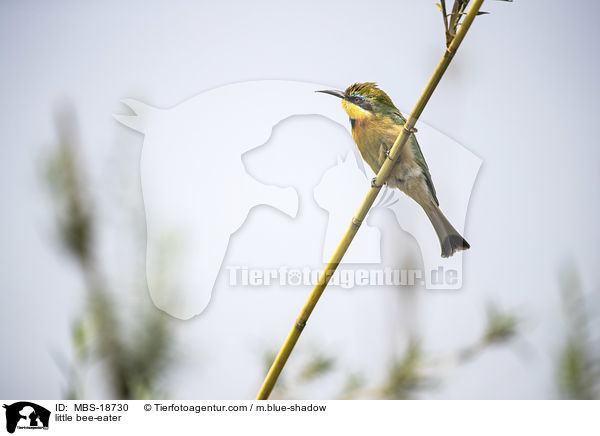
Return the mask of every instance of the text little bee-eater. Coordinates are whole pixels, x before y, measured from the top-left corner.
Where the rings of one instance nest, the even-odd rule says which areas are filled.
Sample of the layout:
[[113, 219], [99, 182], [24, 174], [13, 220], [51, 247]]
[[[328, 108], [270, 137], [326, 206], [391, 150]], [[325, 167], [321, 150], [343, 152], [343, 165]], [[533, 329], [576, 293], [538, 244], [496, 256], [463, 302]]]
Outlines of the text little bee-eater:
[[[318, 91], [341, 98], [343, 107], [349, 116], [352, 128], [353, 137], [363, 158], [377, 175], [406, 121], [387, 94], [378, 88], [375, 83], [357, 83], [349, 87], [345, 91], [329, 90]], [[455, 229], [441, 212], [435, 190], [429, 170], [414, 133], [411, 133], [386, 183], [389, 187], [398, 188], [417, 202], [424, 210], [435, 230], [440, 241], [442, 257], [449, 257], [457, 251], [470, 248], [469, 244]]]

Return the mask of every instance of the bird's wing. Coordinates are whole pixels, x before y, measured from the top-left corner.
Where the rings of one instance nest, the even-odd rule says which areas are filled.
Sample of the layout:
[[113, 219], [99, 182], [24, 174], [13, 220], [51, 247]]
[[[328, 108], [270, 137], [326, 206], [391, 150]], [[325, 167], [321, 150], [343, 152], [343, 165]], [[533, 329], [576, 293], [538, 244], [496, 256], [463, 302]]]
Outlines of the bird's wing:
[[405, 124], [407, 120], [406, 119], [397, 108], [394, 108], [393, 115], [394, 118], [396, 118], [397, 122], [403, 125]]
[[[425, 179], [426, 185], [436, 204], [439, 206], [439, 203], [428, 166], [422, 153], [414, 132], [409, 137], [407, 145], [411, 148], [415, 161], [421, 169]], [[398, 125], [403, 126], [406, 122], [406, 118], [404, 118], [398, 109], [395, 107], [392, 116]]]
[[415, 135], [411, 134], [408, 140], [411, 149], [414, 156], [415, 161], [421, 169], [427, 186], [436, 204], [439, 206], [439, 202], [437, 198], [435, 188], [433, 184], [429, 169], [420, 148]]

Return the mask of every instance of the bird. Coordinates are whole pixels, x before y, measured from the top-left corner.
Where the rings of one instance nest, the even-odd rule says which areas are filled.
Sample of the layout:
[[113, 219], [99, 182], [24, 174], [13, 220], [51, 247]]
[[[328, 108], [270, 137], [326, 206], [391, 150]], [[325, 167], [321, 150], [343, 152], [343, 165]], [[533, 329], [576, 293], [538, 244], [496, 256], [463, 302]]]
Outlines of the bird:
[[[343, 108], [349, 116], [353, 137], [363, 159], [377, 175], [392, 146], [404, 127], [406, 120], [393, 103], [390, 97], [373, 82], [351, 84], [345, 91], [335, 90], [324, 90], [316, 91], [341, 98]], [[457, 251], [469, 249], [470, 245], [451, 224], [441, 211], [432, 178], [428, 167], [416, 138], [415, 132], [411, 132], [407, 142], [404, 146], [385, 184], [389, 187], [399, 189], [419, 204], [429, 219], [438, 237], [441, 248], [441, 256], [445, 258], [452, 256]]]

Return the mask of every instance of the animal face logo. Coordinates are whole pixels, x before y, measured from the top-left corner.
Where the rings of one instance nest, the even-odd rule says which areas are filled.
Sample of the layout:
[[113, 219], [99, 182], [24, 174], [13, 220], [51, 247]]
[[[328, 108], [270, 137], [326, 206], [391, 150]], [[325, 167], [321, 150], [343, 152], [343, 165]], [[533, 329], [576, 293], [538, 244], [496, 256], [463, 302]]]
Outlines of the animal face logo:
[[[355, 157], [353, 153], [349, 152], [344, 159], [339, 156], [336, 165], [325, 172], [321, 180], [314, 190], [314, 199], [319, 206], [328, 212], [328, 220], [322, 254], [323, 262], [327, 262], [346, 230], [346, 226], [341, 225], [356, 213], [357, 206], [362, 202], [368, 181], [364, 173], [360, 170]], [[344, 257], [344, 262], [361, 264], [366, 263], [379, 263], [381, 259], [380, 240], [381, 235], [378, 229], [367, 222], [360, 229]]]
[[50, 416], [51, 412], [43, 407], [31, 402], [22, 401], [8, 405], [4, 404], [6, 419], [6, 428], [9, 433], [14, 433], [17, 428], [30, 429], [48, 429]]
[[[263, 241], [244, 248], [253, 253], [252, 260], [259, 259], [264, 245], [276, 246], [281, 262], [304, 249], [302, 243], [318, 245], [320, 255], [305, 260], [319, 268], [329, 258], [365, 195], [373, 174], [363, 165], [350, 133], [350, 125], [338, 102], [313, 92], [328, 85], [289, 81], [266, 80], [233, 84], [206, 91], [172, 108], [160, 109], [129, 99], [122, 100], [135, 114], [114, 116], [123, 124], [144, 134], [140, 170], [147, 225], [146, 274], [151, 297], [158, 307], [175, 317], [186, 319], [201, 313], [208, 304], [223, 265], [228, 265], [228, 253], [242, 249], [236, 245], [250, 220]], [[461, 231], [472, 187], [482, 161], [460, 145], [426, 125], [419, 125], [419, 137], [447, 216]], [[387, 193], [378, 205], [393, 211], [400, 225], [418, 241], [423, 259], [425, 284], [429, 288], [439, 287], [427, 273], [441, 268], [462, 271], [462, 252], [448, 259], [440, 259], [438, 242], [429, 222], [417, 204], [399, 192]], [[344, 260], [345, 264], [376, 264], [381, 262], [379, 229], [364, 223]], [[167, 280], [178, 296], [176, 300], [161, 292], [165, 279], [159, 266], [166, 242], [177, 247], [176, 260]], [[259, 206], [278, 216], [275, 224], [262, 228], [260, 222], [248, 219]], [[260, 163], [249, 163], [257, 155], [261, 155]], [[449, 287], [460, 288], [460, 279]], [[311, 135], [316, 125], [320, 134]], [[321, 220], [324, 209], [328, 217]]]

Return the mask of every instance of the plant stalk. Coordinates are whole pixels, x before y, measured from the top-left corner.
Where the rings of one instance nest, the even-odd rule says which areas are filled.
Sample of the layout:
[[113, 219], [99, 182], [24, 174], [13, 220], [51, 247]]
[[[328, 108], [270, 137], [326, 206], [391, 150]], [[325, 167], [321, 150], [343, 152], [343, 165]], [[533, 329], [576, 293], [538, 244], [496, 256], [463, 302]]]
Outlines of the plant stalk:
[[311, 314], [328, 283], [369, 211], [398, 158], [403, 147], [414, 130], [415, 125], [470, 27], [484, 0], [475, 0], [465, 18], [456, 35], [447, 49], [420, 97], [400, 134], [395, 141], [389, 153], [389, 159], [385, 160], [356, 215], [352, 220], [347, 230], [315, 287], [309, 297], [297, 320], [276, 357], [257, 396], [257, 400], [264, 400], [268, 399], [273, 388]]

